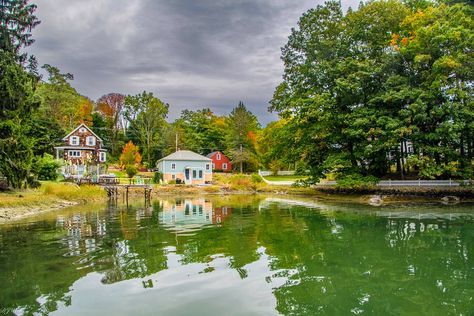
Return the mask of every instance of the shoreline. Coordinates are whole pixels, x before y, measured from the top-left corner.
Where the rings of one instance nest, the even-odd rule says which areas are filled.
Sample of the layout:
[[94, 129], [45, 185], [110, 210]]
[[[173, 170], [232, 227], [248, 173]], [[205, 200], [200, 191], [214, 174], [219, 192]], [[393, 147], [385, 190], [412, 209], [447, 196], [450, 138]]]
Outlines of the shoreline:
[[49, 203], [45, 205], [40, 205], [42, 204], [28, 206], [26, 205], [6, 207], [0, 207], [0, 225], [3, 224], [16, 221], [27, 217], [37, 215], [54, 211], [62, 209], [68, 207], [78, 205], [82, 202], [77, 201], [57, 200], [57, 201]]
[[[285, 186], [271, 186], [265, 185], [251, 188], [233, 188], [223, 185], [214, 185], [210, 187], [172, 185], [174, 186], [155, 186], [151, 197], [196, 196], [266, 195], [305, 197], [330, 202], [350, 203], [375, 206], [411, 203], [436, 203], [454, 205], [460, 203], [474, 203], [474, 188], [470, 187], [442, 188], [420, 188], [416, 187], [394, 188], [351, 188], [329, 187], [314, 187], [304, 188]], [[107, 197], [94, 194], [93, 191], [86, 194], [68, 199], [59, 197], [49, 198], [39, 195], [35, 195], [35, 200], [30, 203], [23, 203], [21, 194], [17, 195], [17, 204], [13, 203], [0, 206], [0, 225], [36, 215], [59, 210], [64, 208], [81, 204], [86, 204], [100, 200], [107, 201]], [[140, 191], [131, 191], [130, 195], [134, 200], [141, 195]]]

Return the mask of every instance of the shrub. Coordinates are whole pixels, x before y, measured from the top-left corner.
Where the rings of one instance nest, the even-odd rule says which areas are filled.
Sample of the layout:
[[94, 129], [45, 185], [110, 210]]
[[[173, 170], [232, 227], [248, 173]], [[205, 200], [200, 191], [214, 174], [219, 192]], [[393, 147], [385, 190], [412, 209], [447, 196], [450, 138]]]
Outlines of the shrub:
[[155, 172], [153, 176], [153, 179], [152, 180], [154, 184], [156, 184], [160, 183], [161, 180], [163, 180], [163, 174], [160, 172]]
[[211, 185], [213, 186], [208, 186], [204, 187], [204, 191], [208, 193], [216, 193], [220, 192], [220, 187], [215, 185]]
[[128, 177], [131, 178], [136, 175], [138, 171], [136, 166], [134, 165], [127, 165], [125, 170], [127, 174]]
[[379, 179], [375, 177], [371, 176], [363, 176], [359, 174], [348, 174], [350, 175], [346, 175], [341, 178], [337, 180], [337, 185], [338, 187], [347, 188], [361, 188], [372, 187], [374, 186], [378, 183]]
[[171, 184], [176, 184], [176, 180], [170, 180], [166, 183]]
[[263, 182], [263, 181], [262, 177], [258, 174], [255, 173], [251, 175], [251, 181], [254, 183], [259, 183]]
[[61, 166], [59, 162], [54, 159], [52, 155], [45, 153], [43, 157], [35, 157], [32, 168], [33, 172], [38, 178], [40, 180], [56, 180], [58, 176], [58, 170], [60, 166]]

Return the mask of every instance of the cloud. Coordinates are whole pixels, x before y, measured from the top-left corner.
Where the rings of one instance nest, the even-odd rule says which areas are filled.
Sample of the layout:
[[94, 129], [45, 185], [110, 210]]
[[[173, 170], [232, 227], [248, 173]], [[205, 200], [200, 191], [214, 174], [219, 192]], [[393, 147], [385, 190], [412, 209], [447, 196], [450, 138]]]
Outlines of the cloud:
[[[120, 92], [126, 94], [135, 94], [145, 90], [150, 91], [170, 105], [170, 118], [177, 118], [183, 109], [197, 109], [208, 106], [219, 115], [227, 114], [242, 100], [264, 125], [277, 117], [267, 112], [268, 102], [281, 79], [283, 67], [280, 57], [280, 47], [284, 45], [292, 27], [296, 26], [299, 16], [308, 9], [317, 5], [318, 1], [266, 0], [220, 0], [158, 0], [84, 0], [80, 1], [58, 0], [40, 0], [38, 4], [37, 15], [42, 22], [33, 32], [36, 43], [28, 50], [37, 57], [40, 64], [50, 64], [58, 67], [63, 72], [73, 73], [75, 77], [73, 85], [80, 93], [95, 99], [108, 92]], [[343, 1], [343, 6], [354, 5], [355, 1]]]

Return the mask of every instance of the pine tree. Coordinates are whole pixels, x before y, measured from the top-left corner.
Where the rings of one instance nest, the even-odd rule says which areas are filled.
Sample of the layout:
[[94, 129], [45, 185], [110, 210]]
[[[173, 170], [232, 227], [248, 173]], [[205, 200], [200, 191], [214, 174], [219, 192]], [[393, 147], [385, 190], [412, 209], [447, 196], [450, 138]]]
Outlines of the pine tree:
[[[34, 110], [38, 107], [39, 103], [34, 97], [34, 90], [37, 79], [35, 75], [27, 72], [22, 66], [27, 57], [26, 53], [20, 53], [21, 48], [32, 44], [31, 31], [39, 22], [33, 13], [36, 9], [36, 5], [29, 5], [27, 1], [18, 1], [12, 0], [8, 1], [0, 0], [0, 124], [0, 174], [6, 177], [9, 185], [15, 188], [26, 187], [30, 173], [33, 155], [34, 138], [28, 137], [29, 121]], [[30, 58], [34, 64], [34, 59]]]

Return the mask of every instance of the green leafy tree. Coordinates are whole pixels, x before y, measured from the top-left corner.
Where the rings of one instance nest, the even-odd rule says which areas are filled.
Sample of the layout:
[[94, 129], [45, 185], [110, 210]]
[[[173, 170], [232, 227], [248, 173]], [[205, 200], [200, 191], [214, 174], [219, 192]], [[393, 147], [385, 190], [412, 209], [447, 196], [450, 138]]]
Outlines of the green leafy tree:
[[86, 106], [87, 100], [83, 97], [70, 85], [69, 81], [73, 80], [73, 75], [69, 73], [64, 74], [56, 67], [47, 64], [42, 67], [48, 72], [48, 78], [47, 82], [40, 82], [37, 88], [36, 92], [41, 101], [40, 111], [43, 117], [48, 117], [52, 118], [65, 130], [69, 131], [76, 127], [79, 122], [84, 120], [85, 116], [91, 121], [91, 109], [85, 113], [81, 110], [81, 106]]
[[216, 116], [210, 109], [206, 108], [204, 109], [195, 111], [187, 110], [183, 111], [180, 118], [176, 120], [175, 124], [184, 134], [182, 138], [182, 142], [179, 144], [181, 149], [188, 149], [204, 155], [216, 150], [221, 150], [224, 148], [225, 140], [225, 118]]
[[[361, 5], [357, 11], [349, 11], [344, 16], [339, 2], [329, 2], [305, 13], [301, 18], [297, 29], [293, 29], [288, 42], [282, 50], [282, 58], [285, 64], [284, 80], [276, 89], [270, 108], [291, 122], [297, 155], [306, 162], [315, 180], [330, 172], [341, 176], [353, 174], [383, 176], [390, 172], [391, 165], [396, 164], [397, 170], [402, 177], [421, 168], [413, 162], [431, 160], [437, 167], [429, 170], [445, 169], [437, 177], [456, 175], [453, 166], [458, 164], [464, 175], [472, 162], [472, 54], [473, 34], [472, 7], [460, 4], [450, 6], [419, 1], [405, 5], [398, 0], [369, 2]], [[406, 163], [409, 155], [406, 148], [407, 141], [414, 145], [414, 155], [425, 158]]]
[[128, 95], [125, 99], [125, 116], [130, 125], [127, 131], [130, 138], [136, 142], [143, 151], [143, 156], [148, 166], [154, 165], [159, 152], [163, 145], [162, 135], [167, 124], [165, 118], [167, 117], [169, 105], [164, 103], [159, 99], [153, 96], [153, 93], [144, 92], [133, 96]]

